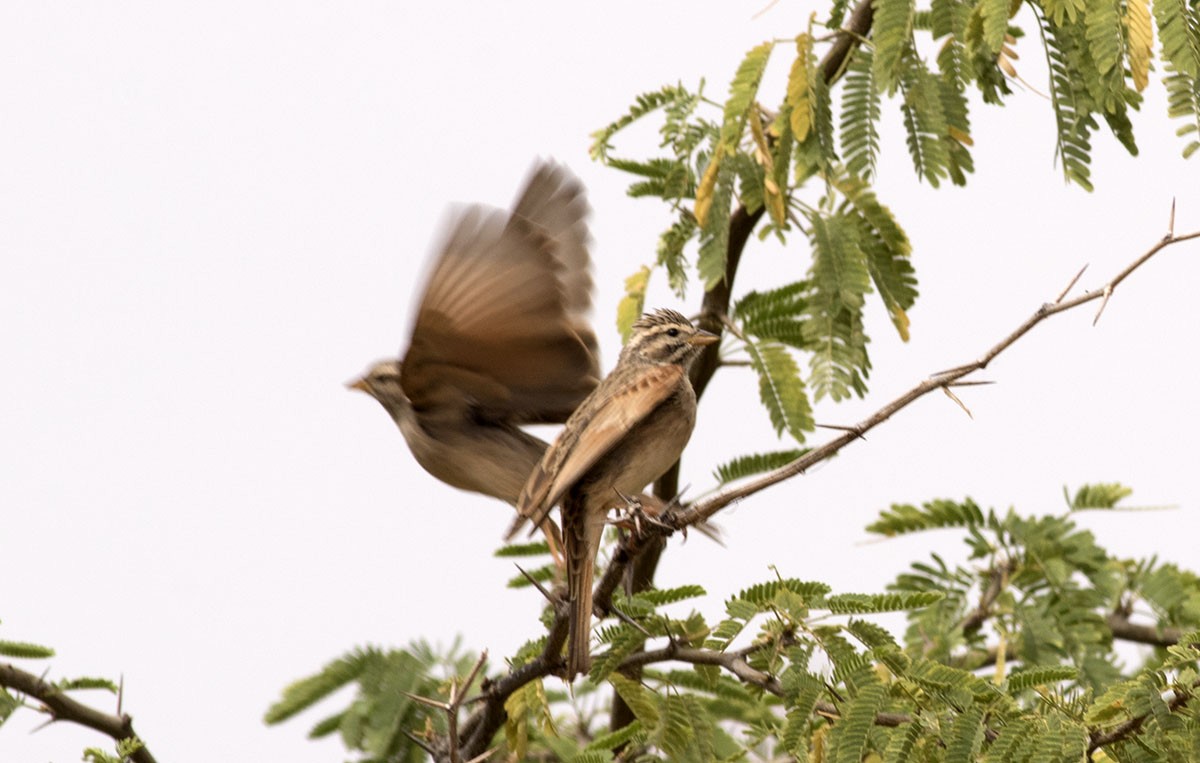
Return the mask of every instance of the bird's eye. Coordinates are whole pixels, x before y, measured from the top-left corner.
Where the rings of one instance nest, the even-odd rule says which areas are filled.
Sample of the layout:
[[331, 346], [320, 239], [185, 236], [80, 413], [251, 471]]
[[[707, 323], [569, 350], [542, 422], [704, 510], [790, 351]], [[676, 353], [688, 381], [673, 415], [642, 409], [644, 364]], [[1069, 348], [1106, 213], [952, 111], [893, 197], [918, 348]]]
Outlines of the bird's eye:
[[671, 328], [666, 331], [667, 335], [671, 337], [678, 337], [680, 333], [678, 328]]

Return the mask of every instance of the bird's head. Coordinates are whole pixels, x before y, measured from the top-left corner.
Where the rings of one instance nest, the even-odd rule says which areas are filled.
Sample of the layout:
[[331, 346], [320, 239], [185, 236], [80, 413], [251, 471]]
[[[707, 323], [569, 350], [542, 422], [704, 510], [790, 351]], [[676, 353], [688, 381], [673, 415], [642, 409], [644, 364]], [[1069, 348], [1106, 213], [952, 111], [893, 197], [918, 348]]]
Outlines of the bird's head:
[[384, 360], [375, 364], [361, 377], [346, 384], [347, 388], [361, 391], [376, 399], [396, 419], [401, 412], [409, 407], [409, 401], [403, 390], [401, 383], [401, 363], [397, 360]]
[[682, 314], [668, 309], [661, 309], [651, 313], [646, 313], [633, 325], [629, 340], [622, 353], [656, 364], [678, 364], [686, 367], [697, 357], [704, 347], [718, 341], [718, 336], [697, 328]]

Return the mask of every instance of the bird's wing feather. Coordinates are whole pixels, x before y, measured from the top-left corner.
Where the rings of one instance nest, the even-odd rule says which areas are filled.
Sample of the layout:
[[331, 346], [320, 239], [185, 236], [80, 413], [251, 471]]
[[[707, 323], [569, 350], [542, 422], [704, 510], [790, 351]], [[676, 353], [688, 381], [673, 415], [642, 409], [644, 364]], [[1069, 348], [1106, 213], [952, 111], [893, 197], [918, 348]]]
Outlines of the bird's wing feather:
[[[511, 215], [471, 206], [454, 221], [434, 266], [415, 321], [411, 345], [404, 358], [402, 384], [415, 408], [444, 403], [456, 393], [484, 416], [519, 421], [563, 421], [595, 385], [598, 379], [596, 340], [585, 318], [590, 305], [586, 216], [588, 209], [580, 184], [562, 168], [544, 163], [532, 174]], [[465, 369], [459, 379], [479, 381], [456, 390], [446, 388], [446, 367]]]
[[[634, 427], [667, 399], [676, 388], [685, 372], [680, 365], [650, 366], [631, 384], [613, 394], [596, 410], [588, 413], [586, 404], [580, 407], [530, 476], [518, 501], [517, 509], [521, 514], [532, 518], [536, 527], [568, 489], [578, 481]], [[603, 397], [608, 379], [595, 394]], [[586, 415], [588, 420], [575, 420]]]

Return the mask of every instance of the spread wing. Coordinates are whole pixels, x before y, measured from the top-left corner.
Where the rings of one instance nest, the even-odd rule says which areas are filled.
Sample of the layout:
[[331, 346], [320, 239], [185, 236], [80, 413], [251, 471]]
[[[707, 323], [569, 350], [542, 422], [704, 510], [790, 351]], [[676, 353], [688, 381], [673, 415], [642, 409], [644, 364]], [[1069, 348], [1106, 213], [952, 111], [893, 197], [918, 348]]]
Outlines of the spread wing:
[[454, 220], [431, 274], [415, 322], [411, 344], [403, 362], [402, 386], [417, 410], [440, 405], [470, 405], [481, 416], [518, 422], [563, 421], [595, 386], [598, 378], [597, 343], [585, 316], [591, 306], [586, 217], [588, 209], [581, 185], [564, 168], [545, 163], [536, 168], [518, 199], [512, 216], [479, 207], [468, 208]]
[[[678, 386], [685, 372], [680, 365], [650, 366], [631, 383], [609, 376], [593, 395], [598, 398], [607, 398], [602, 405], [593, 411], [587, 410], [590, 406], [585, 402], [571, 418], [557, 440], [547, 451], [527, 481], [517, 504], [518, 512], [523, 516], [532, 518], [535, 526], [539, 524], [568, 489], [577, 482], [634, 427], [666, 400]], [[606, 389], [611, 381], [624, 387], [609, 393]]]

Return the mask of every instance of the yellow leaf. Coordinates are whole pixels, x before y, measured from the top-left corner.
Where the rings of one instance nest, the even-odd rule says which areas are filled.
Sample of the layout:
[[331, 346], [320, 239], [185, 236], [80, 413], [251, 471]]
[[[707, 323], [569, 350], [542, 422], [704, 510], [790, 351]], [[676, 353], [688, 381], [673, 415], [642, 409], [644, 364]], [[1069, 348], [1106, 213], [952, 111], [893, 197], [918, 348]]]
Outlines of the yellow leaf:
[[890, 310], [893, 323], [899, 334], [903, 342], [908, 342], [910, 337], [909, 331], [910, 321], [905, 311], [896, 304]]
[[694, 211], [697, 222], [700, 228], [704, 228], [711, 205], [721, 163], [724, 153], [719, 147], [711, 158], [696, 192]]
[[953, 139], [963, 145], [968, 147], [973, 146], [973, 140], [970, 135], [953, 126], [947, 126], [947, 134]]
[[1008, 77], [1016, 78], [1018, 74], [1006, 55], [1000, 54], [997, 59], [997, 63]]
[[761, 115], [757, 107], [751, 109], [750, 120], [751, 134], [756, 147], [756, 158], [769, 175], [772, 170], [773, 160], [770, 148], [764, 133]]
[[1150, 18], [1149, 0], [1128, 0], [1124, 21], [1129, 35], [1129, 57], [1131, 73], [1137, 90], [1141, 92], [1148, 85], [1148, 75], [1152, 49], [1152, 30]]
[[812, 47], [812, 39], [806, 32], [796, 37], [797, 55], [790, 71], [785, 102], [791, 108], [790, 115], [792, 131], [797, 142], [804, 142], [811, 128], [812, 122], [812, 108], [809, 81], [810, 71], [809, 66]]
[[617, 310], [617, 328], [621, 335], [623, 344], [627, 340], [633, 324], [640, 316], [643, 310], [644, 300], [649, 278], [651, 272], [649, 266], [642, 266], [625, 280], [625, 296], [620, 300]]

